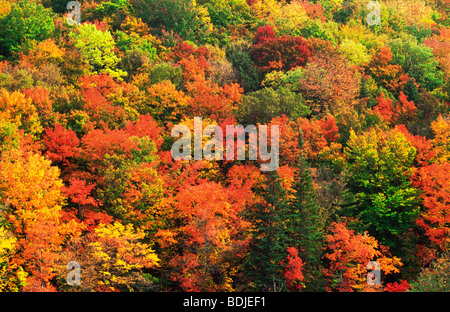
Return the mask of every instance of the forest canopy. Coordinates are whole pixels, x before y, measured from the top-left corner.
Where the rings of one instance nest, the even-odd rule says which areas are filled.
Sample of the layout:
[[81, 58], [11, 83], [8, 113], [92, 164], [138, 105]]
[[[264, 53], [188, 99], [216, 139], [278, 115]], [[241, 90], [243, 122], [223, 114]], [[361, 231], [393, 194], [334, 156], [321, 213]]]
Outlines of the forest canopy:
[[[79, 11], [66, 0], [0, 0], [0, 291], [121, 291], [291, 291], [448, 291], [450, 229], [450, 0], [134, 0], [78, 0]], [[196, 148], [215, 150], [230, 137], [219, 138], [233, 125], [237, 136], [251, 141], [250, 129], [278, 131], [279, 135], [266, 138], [277, 155], [277, 170], [261, 171], [264, 157], [195, 159]], [[171, 150], [176, 140], [172, 131], [176, 125], [184, 125], [185, 133], [209, 133], [211, 140], [193, 137], [190, 159], [173, 159]], [[382, 273], [376, 283], [367, 283], [368, 263], [377, 262]], [[252, 144], [240, 141], [231, 151], [242, 149], [243, 155], [252, 154]]]

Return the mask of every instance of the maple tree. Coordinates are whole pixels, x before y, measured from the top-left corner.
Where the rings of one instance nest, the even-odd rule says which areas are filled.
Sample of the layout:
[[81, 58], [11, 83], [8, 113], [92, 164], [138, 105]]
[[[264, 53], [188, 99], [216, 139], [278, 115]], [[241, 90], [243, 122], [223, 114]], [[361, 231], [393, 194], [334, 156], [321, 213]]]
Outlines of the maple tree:
[[[198, 185], [187, 186], [177, 194], [174, 217], [180, 219], [181, 224], [177, 241], [187, 247], [184, 253], [172, 259], [171, 263], [174, 269], [172, 278], [179, 283], [182, 288], [187, 291], [214, 290], [232, 290], [233, 266], [233, 257], [242, 257], [242, 250], [245, 246], [245, 235], [241, 236], [249, 225], [238, 214], [243, 207], [236, 205], [219, 184], [211, 182], [205, 182]], [[203, 193], [209, 196], [197, 196]]]
[[56, 289], [49, 282], [54, 275], [54, 266], [63, 237], [60, 233], [61, 226], [59, 221], [63, 196], [61, 192], [62, 182], [59, 178], [59, 169], [50, 166], [50, 161], [46, 160], [41, 156], [36, 154], [27, 155], [16, 151], [11, 151], [8, 159], [4, 153], [0, 165], [1, 170], [0, 185], [0, 191], [3, 197], [9, 199], [7, 223], [17, 237], [17, 245], [12, 262], [21, 267], [29, 274], [26, 280], [26, 284], [23, 289], [33, 291], [52, 291]]
[[407, 125], [413, 121], [414, 121], [415, 114], [417, 109], [413, 101], [409, 101], [404, 93], [400, 90], [399, 103], [398, 101], [394, 107], [392, 99], [385, 98], [383, 93], [377, 98], [378, 104], [374, 109], [375, 113], [380, 116], [383, 120], [389, 124], [393, 125], [400, 124]]
[[256, 67], [263, 73], [269, 72], [273, 70], [289, 70], [299, 66], [304, 66], [311, 55], [311, 50], [308, 44], [304, 38], [285, 35], [280, 37], [276, 37], [272, 26], [265, 26], [259, 28], [253, 39], [254, 42], [251, 53], [253, 59]]
[[403, 265], [399, 258], [390, 256], [388, 249], [379, 244], [377, 240], [366, 233], [362, 234], [358, 234], [347, 228], [345, 223], [333, 223], [331, 226], [331, 234], [327, 235], [325, 240], [327, 245], [326, 247], [328, 251], [324, 257], [330, 261], [329, 266], [326, 270], [326, 275], [329, 281], [328, 288], [335, 290], [349, 292], [357, 290], [361, 290], [367, 287], [366, 282], [367, 271], [366, 266], [372, 260], [379, 262], [383, 272], [385, 275], [399, 272], [399, 267]]
[[387, 46], [381, 46], [372, 57], [372, 59], [366, 67], [366, 72], [372, 76], [376, 81], [388, 90], [396, 92], [405, 85], [409, 78], [408, 74], [405, 73], [401, 65], [393, 63], [393, 54], [391, 48]]
[[421, 196], [422, 200], [422, 205], [426, 208], [421, 213], [417, 222], [425, 231], [425, 235], [429, 238], [432, 243], [437, 245], [440, 249], [445, 250], [448, 243], [449, 236], [448, 234], [449, 228], [448, 211], [449, 207], [448, 200], [448, 188], [447, 184], [448, 180], [446, 176], [448, 173], [447, 163], [440, 164], [437, 163], [419, 168], [414, 177], [414, 184], [422, 190], [423, 192]]

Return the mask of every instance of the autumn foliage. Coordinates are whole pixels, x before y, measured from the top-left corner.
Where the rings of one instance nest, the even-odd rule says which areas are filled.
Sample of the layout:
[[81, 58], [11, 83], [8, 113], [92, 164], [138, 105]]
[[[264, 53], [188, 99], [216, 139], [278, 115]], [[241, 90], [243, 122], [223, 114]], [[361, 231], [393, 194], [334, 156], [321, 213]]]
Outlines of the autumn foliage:
[[[450, 44], [449, 1], [382, 1], [380, 26], [367, 24], [368, 5], [363, 1], [320, 0], [316, 1], [238, 0], [227, 1], [155, 0], [81, 1], [81, 24], [68, 23], [65, 1], [0, 1], [0, 291], [105, 292], [222, 292], [273, 291], [308, 292], [415, 291], [448, 289], [450, 220]], [[240, 141], [233, 148], [244, 147], [245, 158], [180, 160], [172, 158], [172, 147], [178, 138], [171, 132], [177, 124], [185, 125], [193, 135], [197, 118], [202, 117], [201, 147], [225, 145], [227, 126], [243, 126], [230, 136]], [[265, 129], [279, 129], [279, 136], [267, 139], [268, 148], [280, 157], [275, 171], [260, 171], [267, 160], [261, 154], [249, 160], [253, 125], [260, 139]], [[370, 285], [371, 263], [379, 265], [381, 272], [376, 285]], [[68, 278], [76, 271], [69, 264], [77, 264], [81, 270], [79, 285]], [[266, 142], [258, 141], [259, 152]]]

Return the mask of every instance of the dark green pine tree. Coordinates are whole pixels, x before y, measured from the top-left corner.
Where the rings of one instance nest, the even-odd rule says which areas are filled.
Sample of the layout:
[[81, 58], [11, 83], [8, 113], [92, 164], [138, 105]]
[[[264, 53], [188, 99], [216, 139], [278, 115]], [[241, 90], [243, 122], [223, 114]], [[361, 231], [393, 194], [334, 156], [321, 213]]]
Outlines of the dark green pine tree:
[[246, 275], [251, 282], [252, 290], [261, 291], [280, 291], [285, 290], [283, 275], [283, 268], [280, 263], [287, 255], [286, 251], [289, 239], [286, 224], [288, 212], [290, 208], [287, 201], [285, 192], [280, 183], [280, 179], [277, 171], [267, 172], [267, 177], [266, 188], [263, 195], [265, 200], [264, 203], [255, 205], [249, 212], [248, 218], [254, 226], [252, 234], [252, 245], [244, 266]]
[[[295, 196], [290, 203], [291, 207], [289, 216], [288, 217], [289, 223], [288, 227], [294, 241], [294, 245], [299, 251], [299, 256], [305, 264], [303, 268], [304, 282], [306, 291], [323, 291], [325, 280], [320, 269], [321, 265], [323, 236], [321, 231], [321, 227], [319, 213], [319, 208], [311, 174], [308, 164], [301, 152], [298, 159], [296, 174], [295, 173], [294, 181]], [[301, 150], [304, 143], [301, 129], [299, 139]]]

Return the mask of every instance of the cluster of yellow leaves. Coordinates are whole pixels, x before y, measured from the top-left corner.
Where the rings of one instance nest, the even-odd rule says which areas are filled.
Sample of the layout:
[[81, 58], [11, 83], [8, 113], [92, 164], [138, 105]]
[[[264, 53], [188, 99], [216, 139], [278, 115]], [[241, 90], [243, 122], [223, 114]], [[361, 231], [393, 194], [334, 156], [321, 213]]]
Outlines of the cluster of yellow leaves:
[[0, 230], [0, 292], [6, 291], [11, 292], [18, 292], [22, 286], [26, 285], [26, 281], [27, 273], [20, 266], [16, 266], [10, 263], [10, 258], [16, 249], [16, 245], [17, 239], [13, 236], [2, 226]]
[[11, 3], [10, 1], [2, 0], [0, 2], [0, 17], [2, 17], [6, 15], [10, 12], [11, 8]]
[[25, 132], [34, 135], [39, 133], [43, 130], [39, 120], [39, 117], [36, 108], [32, 103], [32, 101], [30, 98], [26, 98], [24, 94], [16, 91], [11, 93], [4, 89], [0, 89], [0, 118], [8, 121], [13, 122], [21, 129], [25, 130]]
[[431, 128], [435, 136], [432, 141], [432, 145], [436, 148], [438, 158], [438, 162], [442, 163], [450, 161], [450, 120], [447, 118], [445, 119], [440, 115], [437, 120], [433, 121], [431, 124]]
[[396, 14], [409, 25], [416, 23], [428, 25], [432, 26], [436, 24], [432, 18], [432, 7], [427, 5], [425, 0], [389, 0], [386, 2], [386, 6], [395, 10]]
[[275, 16], [276, 18], [278, 14], [284, 1], [279, 2], [279, 1], [274, 0], [261, 0], [259, 1], [258, 1], [252, 5], [252, 9], [253, 13], [258, 17], [256, 18], [263, 20], [267, 18], [268, 19], [273, 21]]
[[91, 257], [94, 262], [100, 265], [98, 272], [102, 277], [97, 282], [99, 286], [122, 285], [127, 285], [127, 273], [134, 270], [140, 270], [143, 268], [154, 268], [158, 266], [159, 259], [154, 250], [146, 243], [140, 242], [145, 236], [144, 231], [138, 228], [136, 229], [130, 224], [124, 225], [119, 222], [115, 222], [109, 225], [101, 224], [95, 230], [98, 239], [88, 245], [92, 248]]
[[295, 28], [299, 28], [303, 26], [308, 20], [308, 16], [306, 11], [301, 3], [297, 1], [281, 6], [279, 10], [276, 10], [271, 13], [271, 18], [278, 24], [279, 24], [282, 29], [285, 29], [285, 32], [289, 32], [295, 29]]
[[34, 44], [27, 55], [22, 54], [20, 59], [22, 63], [28, 63], [34, 66], [40, 67], [41, 65], [48, 64], [61, 64], [64, 58], [64, 49], [59, 47], [56, 44], [53, 39], [48, 39], [38, 43], [34, 42]]
[[149, 96], [147, 102], [153, 109], [153, 115], [164, 120], [175, 121], [181, 118], [184, 110], [185, 110], [188, 104], [189, 97], [185, 95], [183, 91], [178, 91], [175, 86], [171, 81], [165, 80], [158, 83], [152, 85], [147, 91]]

